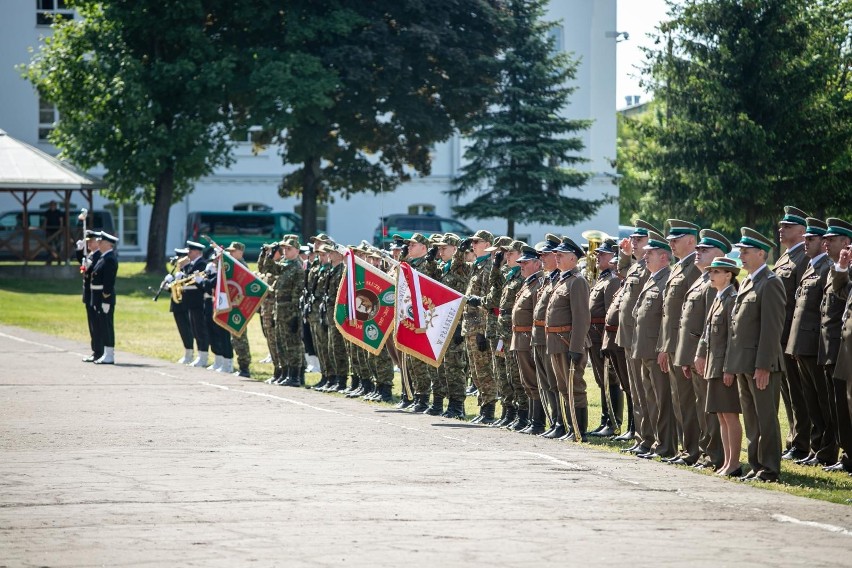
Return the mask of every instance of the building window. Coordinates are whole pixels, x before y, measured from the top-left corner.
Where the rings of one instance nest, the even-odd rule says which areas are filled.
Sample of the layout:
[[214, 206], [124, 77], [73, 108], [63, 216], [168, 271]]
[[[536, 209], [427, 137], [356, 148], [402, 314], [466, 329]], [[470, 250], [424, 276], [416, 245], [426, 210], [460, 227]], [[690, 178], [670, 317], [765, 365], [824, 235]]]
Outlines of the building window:
[[50, 132], [54, 129], [59, 118], [55, 105], [40, 97], [39, 100], [39, 115], [38, 138], [41, 141], [47, 141]]
[[548, 37], [553, 41], [552, 48], [552, 53], [559, 53], [563, 51], [563, 27], [557, 25], [548, 30]]
[[270, 212], [274, 209], [272, 207], [266, 204], [253, 202], [244, 202], [233, 205], [233, 211], [260, 212]]
[[436, 207], [432, 204], [424, 204], [412, 204], [407, 207], [407, 211], [409, 215], [420, 215], [435, 214]]
[[73, 9], [67, 6], [65, 0], [36, 0], [36, 22], [37, 26], [49, 26], [55, 21], [59, 19], [74, 19], [74, 13]]
[[109, 203], [104, 208], [112, 214], [116, 234], [120, 239], [119, 244], [125, 247], [139, 247], [139, 239], [138, 205], [134, 203], [129, 203], [121, 205], [114, 203]]
[[[328, 232], [327, 225], [328, 208], [327, 204], [321, 204], [317, 203], [317, 232]], [[300, 204], [294, 207], [294, 212], [301, 216], [302, 215], [301, 211], [302, 209]]]

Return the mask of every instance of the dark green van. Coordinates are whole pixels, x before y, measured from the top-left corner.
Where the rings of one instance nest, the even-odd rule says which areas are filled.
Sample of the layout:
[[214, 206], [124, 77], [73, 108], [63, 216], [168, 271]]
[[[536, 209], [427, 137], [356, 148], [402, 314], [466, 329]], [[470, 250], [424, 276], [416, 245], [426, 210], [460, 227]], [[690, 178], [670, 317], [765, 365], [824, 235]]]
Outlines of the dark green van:
[[201, 235], [207, 235], [218, 244], [224, 247], [234, 240], [244, 243], [246, 247], [245, 257], [249, 260], [257, 260], [262, 244], [281, 240], [285, 234], [301, 234], [301, 219], [298, 214], [286, 212], [206, 211], [189, 213], [187, 217], [187, 239], [208, 244]]

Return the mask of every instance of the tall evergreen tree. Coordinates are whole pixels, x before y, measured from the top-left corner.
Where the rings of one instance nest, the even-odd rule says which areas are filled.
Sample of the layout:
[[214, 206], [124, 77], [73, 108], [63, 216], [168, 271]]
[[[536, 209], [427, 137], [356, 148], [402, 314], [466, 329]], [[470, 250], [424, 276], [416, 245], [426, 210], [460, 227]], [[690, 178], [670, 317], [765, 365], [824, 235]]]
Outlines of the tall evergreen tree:
[[636, 154], [636, 168], [647, 174], [645, 211], [660, 210], [734, 232], [742, 223], [771, 232], [783, 206], [790, 203], [818, 215], [847, 211], [852, 194], [852, 98], [849, 73], [852, 66], [849, 25], [852, 15], [849, 0], [693, 0], [669, 3], [669, 19], [660, 26], [656, 49], [650, 51], [647, 75], [660, 106], [651, 120], [634, 123], [642, 151]]
[[464, 218], [506, 218], [507, 234], [514, 235], [515, 222], [574, 224], [592, 215], [606, 201], [572, 197], [562, 194], [565, 188], [581, 188], [592, 174], [574, 169], [585, 160], [577, 154], [585, 147], [577, 134], [590, 126], [590, 120], [570, 120], [561, 115], [576, 87], [568, 85], [575, 77], [578, 64], [565, 53], [554, 53], [554, 40], [548, 33], [556, 24], [542, 20], [548, 0], [508, 0], [505, 13], [506, 47], [498, 59], [500, 81], [490, 98], [488, 107], [467, 124], [472, 145], [465, 152], [466, 163], [448, 194], [459, 198], [470, 192], [480, 193], [473, 201], [454, 207], [455, 214]]

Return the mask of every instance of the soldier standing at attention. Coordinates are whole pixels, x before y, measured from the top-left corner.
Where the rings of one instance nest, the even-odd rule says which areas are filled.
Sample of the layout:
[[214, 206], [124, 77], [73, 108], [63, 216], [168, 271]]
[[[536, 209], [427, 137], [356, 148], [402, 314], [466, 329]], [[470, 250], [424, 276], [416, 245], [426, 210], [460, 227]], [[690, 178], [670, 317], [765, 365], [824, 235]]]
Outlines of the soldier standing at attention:
[[[841, 341], [844, 311], [850, 288], [845, 283], [843, 274], [838, 275], [834, 273], [838, 267], [841, 252], [848, 247], [852, 241], [852, 224], [839, 218], [828, 218], [826, 222], [828, 227], [825, 237], [825, 249], [833, 264], [831, 278], [831, 282], [827, 283], [821, 308], [821, 345], [819, 363], [823, 372], [824, 381], [829, 387], [829, 409], [831, 413], [831, 422], [835, 432], [835, 440], [839, 442], [848, 463], [849, 452], [852, 452], [852, 428], [843, 416], [843, 422], [838, 413], [845, 407], [841, 389], [835, 387], [833, 379]], [[837, 461], [837, 447], [835, 447], [829, 464], [821, 464], [828, 468], [836, 467], [838, 463], [842, 464], [844, 460]]]
[[[794, 207], [786, 206], [784, 209], [785, 215], [779, 223], [778, 235], [780, 244], [787, 249], [778, 259], [773, 268], [773, 272], [779, 277], [784, 285], [786, 297], [786, 316], [781, 338], [782, 351], [786, 351], [796, 303], [795, 292], [808, 263], [804, 247], [804, 236], [808, 214]], [[786, 442], [786, 451], [782, 457], [788, 460], [798, 460], [809, 457], [811, 421], [809, 416], [798, 365], [793, 357], [785, 354], [785, 370], [782, 375], [781, 393], [788, 419], [790, 430]]]
[[781, 342], [786, 310], [784, 283], [765, 264], [772, 247], [772, 241], [751, 228], [743, 227], [741, 240], [735, 245], [740, 248], [742, 265], [749, 274], [742, 284], [734, 305], [724, 371], [726, 381], [735, 375], [738, 384], [748, 447], [747, 452], [751, 471], [740, 480], [748, 481], [777, 482], [780, 473], [781, 453], [781, 437], [778, 416], [782, 371], [784, 364]]
[[101, 255], [92, 269], [91, 286], [91, 298], [92, 304], [97, 314], [97, 345], [103, 345], [103, 355], [94, 361], [95, 364], [114, 364], [114, 348], [115, 344], [114, 325], [114, 318], [116, 302], [115, 287], [118, 266], [118, 262], [114, 248], [118, 241], [117, 237], [102, 231], [98, 237], [98, 244]]
[[612, 436], [621, 423], [622, 409], [622, 401], [617, 372], [608, 375], [609, 386], [604, 385], [605, 366], [610, 364], [603, 351], [603, 346], [607, 312], [620, 285], [620, 281], [610, 262], [617, 251], [615, 239], [606, 239], [595, 251], [595, 260], [598, 271], [598, 277], [590, 292], [590, 318], [588, 358], [591, 363], [595, 380], [600, 390], [601, 410], [600, 425], [594, 430], [589, 432], [589, 436], [604, 437]]
[[302, 262], [299, 257], [300, 243], [294, 236], [281, 241], [284, 257], [277, 265], [277, 274], [275, 286], [275, 327], [283, 380], [278, 381], [280, 385], [300, 387], [300, 370], [304, 363], [304, 347], [301, 335], [301, 314], [298, 304], [304, 281], [304, 271]]
[[529, 409], [527, 415], [527, 424], [523, 425], [521, 419], [515, 426], [509, 427], [512, 430], [535, 435], [543, 433], [545, 425], [545, 414], [541, 397], [541, 391], [538, 387], [534, 354], [532, 350], [532, 333], [534, 325], [533, 311], [535, 307], [537, 292], [542, 283], [541, 272], [542, 264], [537, 251], [532, 247], [524, 246], [521, 251], [521, 255], [517, 260], [520, 270], [521, 286], [517, 294], [512, 310], [512, 337], [509, 350], [515, 355], [523, 388], [529, 401]]
[[636, 454], [647, 453], [653, 445], [656, 439], [655, 428], [657, 410], [655, 398], [646, 399], [645, 388], [642, 377], [642, 361], [633, 355], [633, 346], [636, 322], [633, 312], [636, 302], [650, 275], [647, 269], [643, 250], [648, 242], [650, 232], [661, 233], [654, 226], [641, 219], [634, 219], [634, 232], [620, 243], [619, 272], [623, 277], [618, 325], [615, 338], [616, 344], [625, 349], [628, 376], [633, 407], [633, 425], [635, 436], [625, 441], [633, 440], [633, 444], [621, 451]]
[[468, 299], [463, 317], [462, 333], [465, 338], [468, 359], [471, 369], [474, 383], [478, 391], [478, 403], [481, 412], [471, 422], [488, 424], [494, 421], [494, 415], [498, 392], [492, 366], [490, 348], [486, 335], [486, 311], [481, 307], [479, 299], [487, 290], [492, 263], [490, 254], [484, 250], [494, 242], [493, 234], [484, 230], [479, 230], [471, 237], [462, 241], [453, 263], [462, 262], [460, 258], [470, 247], [476, 259], [470, 263], [470, 276], [466, 292]]
[[562, 398], [560, 408], [567, 433], [563, 438], [573, 437], [575, 441], [586, 441], [586, 432], [588, 424], [588, 413], [585, 381], [583, 374], [586, 365], [585, 344], [589, 330], [590, 322], [588, 281], [580, 275], [577, 265], [579, 259], [585, 256], [583, 250], [569, 238], [563, 236], [561, 244], [554, 250], [558, 267], [561, 273], [550, 298], [545, 317], [545, 331], [547, 335], [547, 352], [551, 359], [556, 378], [557, 388]]
[[[194, 367], [206, 367], [208, 361], [209, 339], [208, 329], [204, 314], [204, 301], [203, 292], [198, 286], [196, 282], [191, 282], [183, 287], [182, 303], [184, 303], [188, 312], [193, 336], [195, 340], [197, 349], [197, 358], [188, 364]], [[205, 270], [206, 262], [203, 253], [205, 245], [194, 241], [186, 241], [187, 255], [190, 261], [184, 270], [187, 276], [200, 274]]]
[[666, 224], [671, 227], [667, 239], [674, 255], [678, 259], [672, 270], [666, 285], [663, 306], [663, 318], [661, 326], [658, 347], [658, 362], [662, 371], [668, 375], [670, 382], [670, 396], [675, 417], [683, 437], [683, 451], [669, 459], [674, 462], [684, 465], [694, 465], [700, 454], [699, 446], [700, 432], [695, 399], [690, 377], [685, 376], [682, 368], [673, 364], [678, 342], [678, 331], [686, 292], [701, 275], [701, 271], [695, 265], [695, 248], [700, 228], [691, 223], [675, 219], [669, 219]]
[[324, 392], [345, 391], [349, 363], [345, 346], [346, 341], [334, 323], [334, 313], [338, 288], [342, 280], [345, 268], [343, 262], [344, 258], [343, 249], [329, 239], [328, 244], [324, 245], [324, 250], [328, 252], [331, 268], [326, 285], [325, 294], [323, 298], [323, 322], [328, 335], [328, 343], [327, 347], [329, 368], [327, 373], [328, 379], [328, 385], [317, 390]]
[[[236, 376], [247, 378], [251, 377], [250, 373], [251, 355], [247, 331], [244, 332], [241, 336], [231, 335], [231, 342], [233, 350], [237, 357], [238, 369], [235, 373]], [[232, 242], [225, 250], [238, 262], [245, 266], [244, 258], [245, 246], [242, 242]]]
[[[633, 320], [635, 324], [633, 335], [632, 357], [641, 362], [641, 377], [645, 398], [654, 435], [654, 443], [649, 447], [643, 445], [631, 451], [641, 458], [647, 459], [671, 457], [675, 455], [677, 448], [677, 435], [668, 375], [660, 367], [658, 355], [658, 342], [663, 316], [663, 306], [665, 287], [671, 273], [670, 264], [672, 256], [671, 248], [661, 235], [653, 231], [649, 231], [647, 244], [643, 248], [649, 277], [638, 295], [633, 307]], [[645, 449], [640, 454], [636, 451], [640, 449]]]
[[788, 366], [791, 359], [798, 365], [798, 372], [810, 422], [809, 443], [809, 453], [796, 463], [806, 463], [813, 460], [824, 465], [832, 465], [837, 454], [837, 448], [834, 431], [831, 425], [831, 413], [829, 409], [829, 386], [818, 363], [820, 340], [820, 306], [823, 300], [827, 280], [832, 263], [823, 247], [827, 225], [822, 221], [809, 216], [805, 233], [805, 243], [802, 249], [808, 259], [807, 267], [794, 294], [794, 313], [785, 352], [785, 362]]
[[[848, 245], [839, 254], [837, 263], [832, 269], [832, 285], [837, 294], [841, 294], [844, 289], [847, 297], [842, 317], [841, 340], [839, 345], [837, 361], [834, 370], [833, 381], [838, 413], [838, 422], [841, 446], [844, 450], [838, 463], [823, 469], [828, 471], [852, 473], [852, 449], [848, 446], [852, 445], [852, 294], [850, 288], [849, 266], [852, 259], [852, 246]], [[846, 408], [848, 412], [844, 412], [843, 395], [845, 390]]]
[[[728, 239], [716, 231], [705, 229], [700, 232], [700, 242], [696, 245], [695, 266], [703, 272], [687, 291], [682, 309], [677, 347], [671, 364], [680, 368], [683, 374], [687, 378], [681, 389], [681, 396], [691, 397], [694, 402], [699, 429], [698, 450], [707, 460], [694, 462], [697, 468], [710, 467], [717, 469], [724, 465], [725, 459], [718, 418], [715, 414], [707, 412], [707, 380], [694, 365], [699, 340], [703, 332], [708, 313], [717, 293], [710, 280], [710, 274], [706, 269], [715, 259], [731, 252], [732, 246]], [[682, 457], [672, 463], [680, 465], [689, 464], [690, 457]]]
[[[443, 383], [448, 401], [447, 409], [441, 415], [447, 418], [463, 419], [465, 415], [464, 403], [465, 399], [466, 367], [467, 363], [461, 322], [456, 327], [454, 335], [446, 352], [442, 363], [438, 370], [439, 381]], [[456, 260], [456, 255], [461, 239], [453, 233], [446, 233], [438, 244], [438, 254], [443, 263], [440, 270], [440, 281], [445, 285], [462, 294], [466, 292], [470, 268], [465, 262]]]

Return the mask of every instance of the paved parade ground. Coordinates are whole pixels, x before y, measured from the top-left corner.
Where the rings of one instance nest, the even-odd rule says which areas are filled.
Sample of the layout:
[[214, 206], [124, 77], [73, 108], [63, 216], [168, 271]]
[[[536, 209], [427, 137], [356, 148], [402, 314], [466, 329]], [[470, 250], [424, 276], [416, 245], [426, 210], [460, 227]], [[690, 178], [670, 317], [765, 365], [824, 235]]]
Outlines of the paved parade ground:
[[0, 566], [474, 566], [484, 562], [496, 566], [849, 566], [852, 561], [852, 507], [796, 497], [577, 445], [540, 439], [294, 388], [278, 387], [118, 352], [115, 367], [81, 363], [85, 345], [16, 328], [0, 326]]

